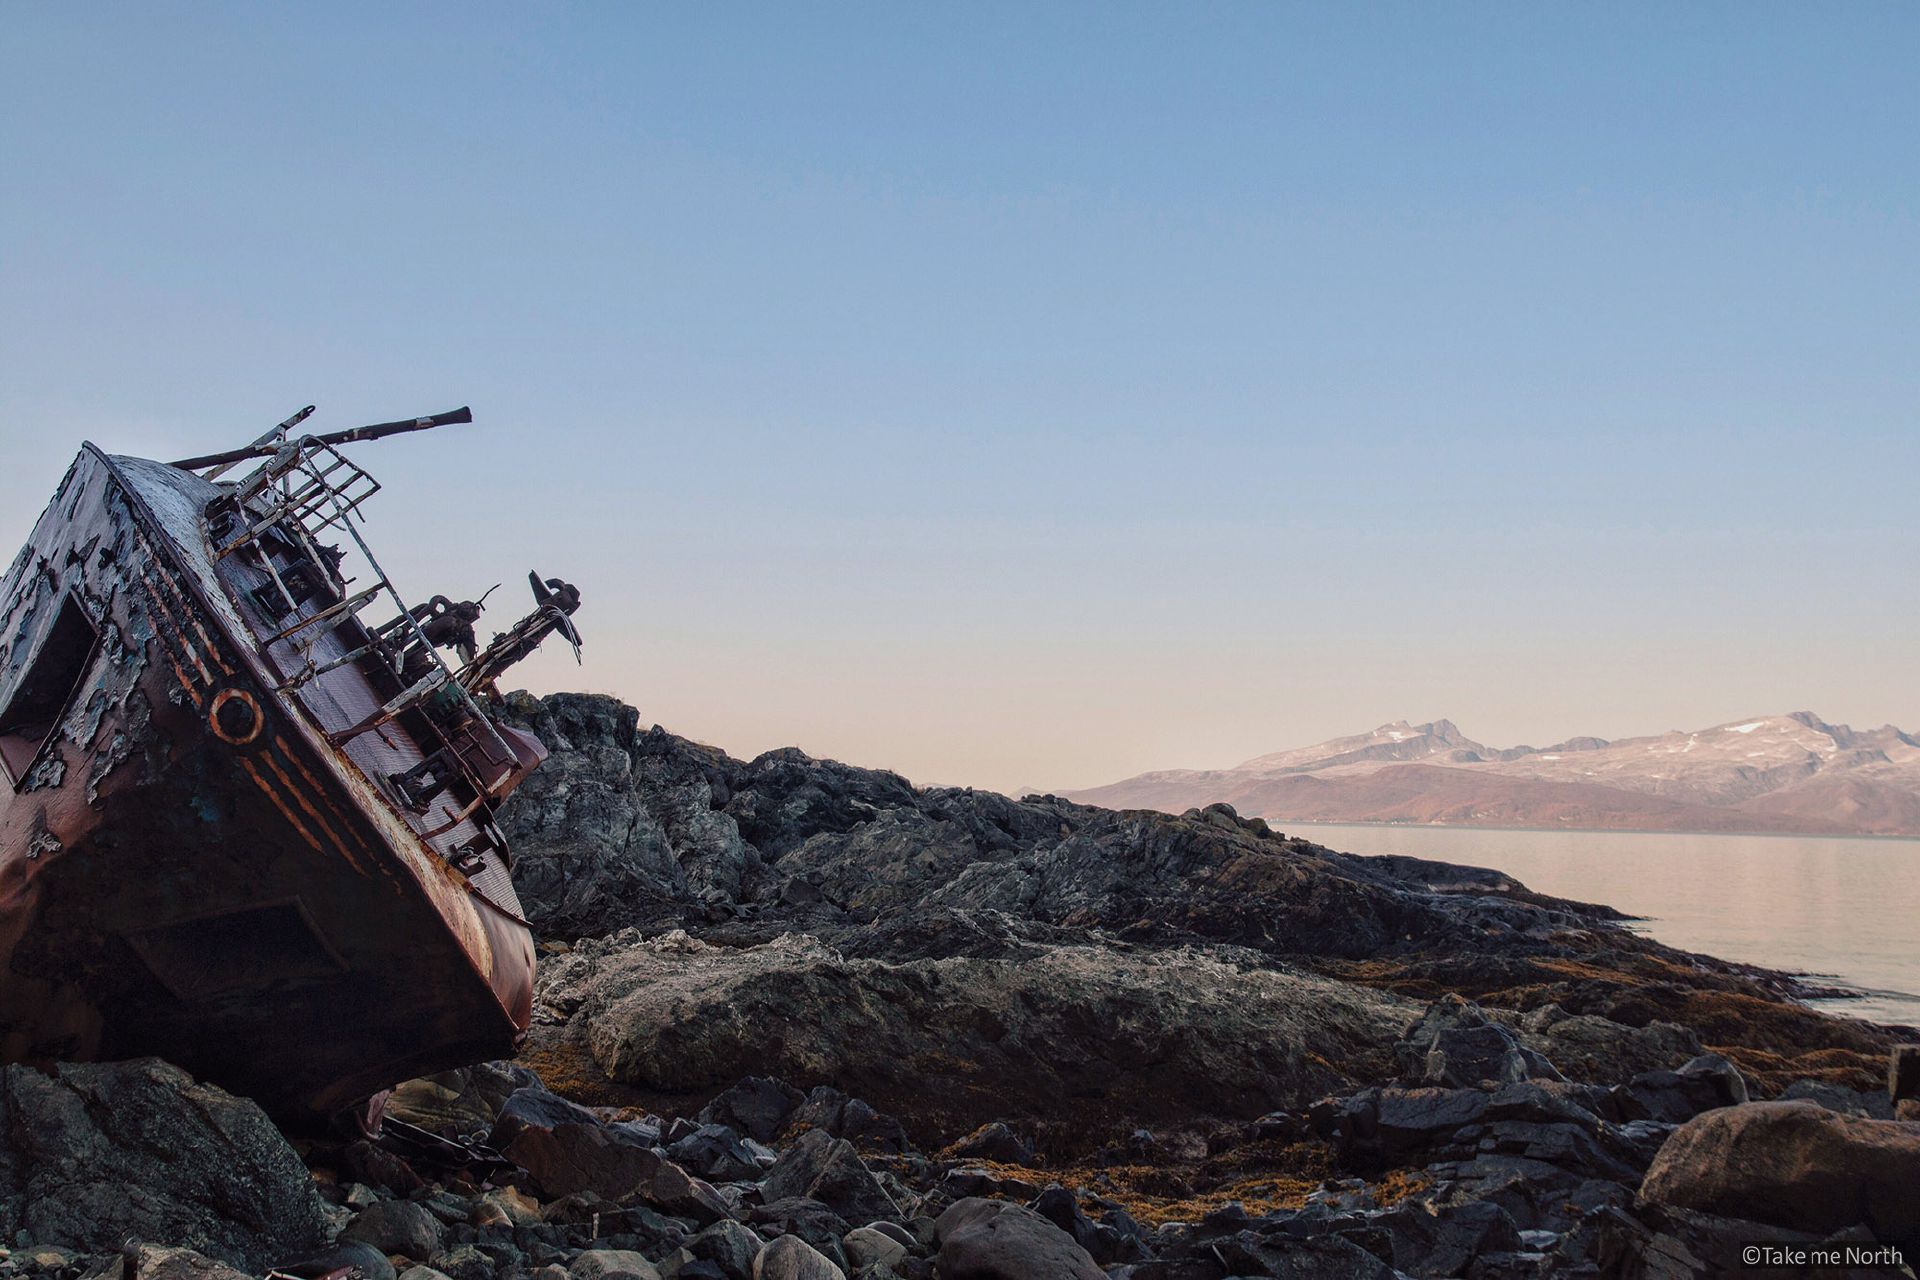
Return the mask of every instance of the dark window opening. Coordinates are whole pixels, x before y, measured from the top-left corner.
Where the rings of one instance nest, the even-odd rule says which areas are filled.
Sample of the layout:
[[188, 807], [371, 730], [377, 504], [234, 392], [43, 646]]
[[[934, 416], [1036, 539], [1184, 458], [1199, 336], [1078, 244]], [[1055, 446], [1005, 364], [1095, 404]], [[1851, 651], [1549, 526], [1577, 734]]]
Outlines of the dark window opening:
[[100, 633], [77, 599], [69, 593], [63, 600], [35, 655], [0, 714], [0, 763], [17, 787], [53, 733], [91, 663]]

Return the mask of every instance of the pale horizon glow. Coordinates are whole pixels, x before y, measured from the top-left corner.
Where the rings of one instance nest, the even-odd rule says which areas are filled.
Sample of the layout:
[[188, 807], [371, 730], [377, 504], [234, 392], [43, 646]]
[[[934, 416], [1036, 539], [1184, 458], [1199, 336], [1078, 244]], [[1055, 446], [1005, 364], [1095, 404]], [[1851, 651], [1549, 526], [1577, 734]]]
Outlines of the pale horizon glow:
[[368, 532], [405, 590], [470, 597], [503, 580], [489, 624], [522, 608], [529, 567], [582, 586], [586, 666], [552, 650], [521, 669], [529, 688], [612, 692], [668, 728], [747, 757], [785, 744], [933, 783], [1066, 790], [1159, 768], [1215, 767], [1396, 721], [1446, 718], [1493, 746], [1649, 735], [1807, 709], [1835, 722], [1920, 728], [1920, 533], [1912, 487], [1920, 469], [1919, 8], [1871, 3], [1842, 8], [1289, 6], [661, 7], [17, 6], [0, 63], [0, 555], [18, 547], [80, 442], [163, 459], [243, 442], [310, 400], [320, 430], [473, 404], [477, 424], [358, 451], [384, 483]]

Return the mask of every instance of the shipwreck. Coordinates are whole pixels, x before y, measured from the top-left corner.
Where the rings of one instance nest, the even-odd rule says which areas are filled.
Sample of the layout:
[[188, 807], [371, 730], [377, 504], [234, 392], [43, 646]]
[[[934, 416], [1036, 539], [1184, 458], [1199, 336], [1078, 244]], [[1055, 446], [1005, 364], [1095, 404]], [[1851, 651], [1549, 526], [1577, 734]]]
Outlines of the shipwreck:
[[338, 1117], [402, 1079], [511, 1052], [528, 1025], [534, 967], [534, 943], [510, 879], [511, 858], [494, 814], [547, 753], [534, 735], [500, 722], [496, 678], [556, 632], [578, 649], [573, 586], [532, 574], [533, 610], [481, 647], [475, 633], [482, 602], [403, 599], [362, 537], [363, 505], [381, 486], [341, 450], [359, 441], [472, 420], [468, 410], [320, 435], [298, 433], [311, 406], [241, 449], [167, 464], [83, 448], [0, 585], [0, 1060], [18, 1062], [158, 1055], [291, 1118]]

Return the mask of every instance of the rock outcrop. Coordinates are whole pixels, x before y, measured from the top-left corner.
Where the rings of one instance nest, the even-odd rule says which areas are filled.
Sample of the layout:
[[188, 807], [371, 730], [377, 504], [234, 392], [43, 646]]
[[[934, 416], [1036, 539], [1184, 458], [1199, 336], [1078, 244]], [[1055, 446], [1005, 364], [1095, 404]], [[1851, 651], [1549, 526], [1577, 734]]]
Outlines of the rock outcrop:
[[744, 763], [654, 729], [606, 698], [514, 699], [556, 753], [508, 810], [527, 907], [546, 932], [532, 1033], [519, 1062], [483, 1064], [400, 1085], [387, 1112], [415, 1127], [379, 1138], [308, 1137], [296, 1157], [256, 1109], [155, 1062], [0, 1074], [0, 1280], [229, 1280], [267, 1268], [313, 1278], [351, 1268], [366, 1280], [1218, 1280], [1262, 1276], [1689, 1275], [1734, 1270], [1745, 1243], [1908, 1240], [1916, 1128], [1887, 1118], [1920, 1107], [1920, 1061], [1885, 1031], [1795, 1006], [1792, 979], [1671, 951], [1624, 929], [1608, 909], [1545, 898], [1496, 873], [1407, 858], [1352, 859], [1215, 807], [1172, 816], [932, 787], [783, 750]]
[[[538, 700], [515, 694], [511, 710], [553, 748], [553, 756], [507, 807], [502, 819], [519, 856], [515, 877], [530, 916], [548, 938], [572, 942], [634, 927], [651, 936], [681, 927], [707, 944], [738, 949], [804, 934], [842, 957], [785, 967], [781, 984], [883, 981], [857, 961], [1008, 960], [1028, 964], [1048, 948], [1103, 947], [1123, 971], [1142, 952], [1219, 950], [1226, 966], [1298, 979], [1310, 973], [1425, 1000], [1453, 991], [1478, 1001], [1519, 1039], [1511, 1053], [1500, 1030], [1455, 1035], [1436, 1069], [1456, 1084], [1477, 1069], [1524, 1076], [1529, 1051], [1551, 1059], [1570, 1079], [1604, 1083], [1683, 1062], [1711, 1047], [1772, 1088], [1806, 1075], [1860, 1089], [1880, 1077], [1890, 1038], [1873, 1028], [1791, 1004], [1791, 980], [1676, 952], [1620, 927], [1610, 909], [1537, 896], [1503, 875], [1412, 858], [1357, 858], [1280, 834], [1221, 805], [1180, 815], [1099, 809], [1041, 795], [1020, 800], [959, 787], [916, 788], [898, 775], [777, 750], [746, 763], [639, 722], [636, 711], [608, 698], [561, 694]], [[644, 1069], [628, 1054], [620, 1074], [665, 1088], [708, 1087], [753, 1069], [718, 1036], [684, 1057], [652, 1053]], [[780, 1068], [807, 1084], [831, 1082], [793, 1051]], [[713, 959], [688, 959], [686, 979], [719, 966]], [[1101, 1020], [1088, 1018], [1079, 1030], [1097, 1038]], [[601, 1049], [620, 1057], [603, 1028]]]
[[1697, 1116], [1673, 1133], [1651, 1164], [1641, 1191], [1648, 1200], [1667, 1206], [1756, 1221], [1824, 1235], [1864, 1224], [1877, 1239], [1920, 1247], [1920, 1125], [1839, 1115], [1808, 1101], [1780, 1101], [1725, 1107]]
[[24, 1065], [0, 1069], [0, 1236], [86, 1251], [117, 1250], [129, 1239], [179, 1246], [253, 1272], [316, 1248], [325, 1240], [325, 1218], [304, 1164], [256, 1104], [195, 1080], [166, 1063], [145, 1059], [126, 1062], [57, 1066], [45, 1073]]
[[1033, 1210], [1001, 1201], [969, 1198], [952, 1205], [938, 1218], [935, 1229], [940, 1246], [939, 1257], [941, 1280], [1025, 1280], [1029, 1277], [1057, 1277], [1061, 1280], [1104, 1280], [1105, 1275], [1087, 1252], [1071, 1236]]
[[1150, 1124], [1253, 1116], [1383, 1072], [1396, 1036], [1417, 1008], [1393, 997], [1252, 961], [1242, 967], [1211, 953], [1088, 945], [1037, 947], [1026, 958], [953, 958], [900, 962], [846, 958], [816, 939], [788, 936], [746, 949], [715, 946], [675, 933], [646, 941], [633, 934], [583, 942], [542, 967], [536, 1044], [581, 1046], [606, 1078], [658, 1095], [707, 1094], [751, 1072], [766, 1069], [791, 1078], [831, 1080], [920, 1125], [922, 1133], [963, 1131], [1014, 1113], [1058, 1125], [1069, 1119]]
[[[1915, 1127], [1797, 1104], [1742, 1104], [1746, 1082], [1729, 1062], [1709, 1056], [1608, 1086], [1562, 1080], [1551, 1062], [1529, 1059], [1527, 1079], [1373, 1084], [1244, 1121], [1137, 1131], [1106, 1149], [1069, 1158], [1034, 1149], [1007, 1123], [947, 1135], [939, 1155], [926, 1155], [901, 1123], [859, 1098], [822, 1086], [806, 1094], [770, 1076], [736, 1080], [698, 1112], [584, 1105], [553, 1095], [527, 1068], [489, 1064], [435, 1077], [425, 1094], [450, 1106], [442, 1137], [484, 1123], [512, 1158], [496, 1162], [484, 1148], [435, 1147], [405, 1134], [367, 1156], [365, 1141], [308, 1143], [312, 1177], [280, 1155], [267, 1162], [275, 1193], [318, 1208], [323, 1231], [256, 1237], [245, 1270], [176, 1242], [34, 1238], [53, 1218], [16, 1227], [0, 1271], [31, 1280], [181, 1280], [235, 1280], [265, 1268], [316, 1278], [350, 1267], [367, 1280], [754, 1280], [1203, 1280], [1310, 1275], [1401, 1276], [1689, 1275], [1733, 1271], [1747, 1244], [1845, 1242], [1865, 1248], [1910, 1241]], [[202, 1126], [160, 1126], [167, 1166], [120, 1164], [143, 1179], [127, 1199], [192, 1195], [195, 1180], [261, 1176], [261, 1161], [221, 1174], [209, 1167], [259, 1115], [161, 1065], [141, 1062], [112, 1069], [137, 1083], [94, 1094], [154, 1115], [208, 1107]], [[1408, 1016], [1381, 1062], [1423, 1062], [1448, 1032], [1502, 1026], [1483, 1010], [1451, 998]], [[238, 1259], [230, 1225], [148, 1214], [111, 1223], [143, 1234], [173, 1230]], [[724, 1157], [728, 1175], [709, 1187], [681, 1168], [675, 1154]], [[99, 1212], [102, 1193], [90, 1190], [71, 1207]], [[35, 1125], [59, 1107], [12, 1112]], [[378, 1186], [353, 1179], [366, 1168], [383, 1172]], [[727, 1116], [755, 1126], [768, 1142], [732, 1126]], [[138, 1127], [121, 1127], [112, 1142], [126, 1146]]]

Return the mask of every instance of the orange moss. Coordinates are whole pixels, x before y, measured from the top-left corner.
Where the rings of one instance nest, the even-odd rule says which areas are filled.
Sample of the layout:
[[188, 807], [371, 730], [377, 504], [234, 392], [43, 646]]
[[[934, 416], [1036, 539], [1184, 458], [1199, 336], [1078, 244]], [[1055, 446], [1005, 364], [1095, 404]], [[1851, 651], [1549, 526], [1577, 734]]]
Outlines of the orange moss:
[[1304, 1206], [1306, 1199], [1321, 1184], [1318, 1179], [1256, 1178], [1222, 1185], [1185, 1199], [1162, 1199], [1131, 1195], [1124, 1191], [1110, 1194], [1108, 1198], [1121, 1203], [1128, 1213], [1147, 1226], [1158, 1226], [1170, 1221], [1193, 1222], [1234, 1201], [1240, 1203], [1248, 1213], [1255, 1216], [1281, 1209], [1296, 1209]]
[[1433, 1177], [1423, 1169], [1390, 1170], [1381, 1176], [1379, 1182], [1370, 1185], [1375, 1199], [1382, 1208], [1393, 1205], [1413, 1194], [1427, 1189], [1433, 1185]]
[[[1286, 1143], [1250, 1143], [1201, 1161], [1176, 1164], [1070, 1165], [1054, 1168], [1035, 1168], [984, 1161], [966, 1162], [999, 1178], [1015, 1178], [1041, 1186], [1056, 1182], [1076, 1189], [1084, 1196], [1086, 1208], [1097, 1215], [1095, 1198], [1116, 1204], [1143, 1223], [1153, 1227], [1171, 1221], [1194, 1221], [1237, 1200], [1251, 1214], [1304, 1206], [1307, 1197], [1337, 1173], [1330, 1148], [1319, 1142]], [[1375, 1194], [1395, 1201], [1424, 1183], [1410, 1182], [1406, 1175], [1390, 1175]]]
[[1872, 1091], [1883, 1089], [1885, 1082], [1885, 1059], [1879, 1055], [1841, 1049], [1818, 1050], [1795, 1054], [1779, 1053], [1744, 1045], [1716, 1044], [1708, 1046], [1711, 1052], [1719, 1053], [1738, 1067], [1757, 1096], [1772, 1096], [1797, 1080], [1810, 1079], [1854, 1089]]
[[566, 1098], [590, 1106], [627, 1106], [635, 1103], [631, 1092], [608, 1079], [590, 1053], [582, 1047], [559, 1044], [524, 1045], [515, 1060], [536, 1072], [548, 1088]]

